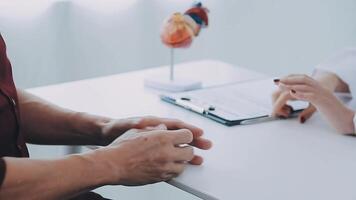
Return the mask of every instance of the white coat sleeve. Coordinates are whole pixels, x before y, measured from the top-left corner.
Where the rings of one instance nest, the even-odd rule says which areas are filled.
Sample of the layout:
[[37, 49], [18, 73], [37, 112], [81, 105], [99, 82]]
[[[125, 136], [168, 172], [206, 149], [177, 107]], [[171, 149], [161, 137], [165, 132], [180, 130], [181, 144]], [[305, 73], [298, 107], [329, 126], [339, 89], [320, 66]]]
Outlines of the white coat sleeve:
[[349, 48], [351, 49], [346, 49], [331, 57], [317, 66], [316, 69], [318, 70], [322, 70], [332, 72], [338, 75], [344, 82], [348, 84], [351, 93], [353, 97], [356, 97], [356, 48]]
[[354, 134], [356, 134], [356, 114], [355, 114], [353, 119], [354, 127]]

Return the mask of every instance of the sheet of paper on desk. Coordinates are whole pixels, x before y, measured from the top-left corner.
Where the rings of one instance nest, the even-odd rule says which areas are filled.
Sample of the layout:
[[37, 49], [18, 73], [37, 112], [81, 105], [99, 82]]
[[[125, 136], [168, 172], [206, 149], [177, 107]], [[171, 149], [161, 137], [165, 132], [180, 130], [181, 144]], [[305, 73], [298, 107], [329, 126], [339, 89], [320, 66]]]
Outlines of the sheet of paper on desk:
[[[272, 100], [271, 95], [277, 88], [271, 79], [264, 79], [260, 80], [256, 80], [237, 83], [214, 87], [193, 91], [175, 94], [172, 94], [175, 99], [189, 99], [190, 103], [194, 104], [206, 109], [213, 108], [210, 112], [219, 116], [223, 115], [225, 119], [233, 121], [245, 118], [247, 119], [262, 116], [266, 116], [270, 115], [272, 108]], [[300, 110], [306, 108], [307, 104], [306, 102], [298, 101], [287, 102], [292, 106], [294, 110]]]

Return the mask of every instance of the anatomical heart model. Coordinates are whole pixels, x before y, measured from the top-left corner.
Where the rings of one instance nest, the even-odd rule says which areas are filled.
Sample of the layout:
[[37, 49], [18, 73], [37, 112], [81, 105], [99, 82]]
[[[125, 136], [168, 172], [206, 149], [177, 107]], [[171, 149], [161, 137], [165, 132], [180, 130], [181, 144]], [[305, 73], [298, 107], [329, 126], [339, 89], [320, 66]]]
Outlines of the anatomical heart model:
[[201, 3], [197, 3], [183, 14], [177, 12], [172, 15], [164, 22], [161, 37], [162, 42], [171, 49], [171, 80], [175, 79], [174, 78], [173, 68], [174, 66], [174, 48], [189, 48], [193, 41], [199, 34], [202, 28], [207, 27], [209, 22], [208, 21], [208, 9], [203, 7]]
[[177, 12], [168, 17], [164, 22], [161, 33], [161, 39], [162, 43], [169, 47], [171, 59], [170, 60], [170, 75], [168, 80], [167, 77], [161, 77], [147, 78], [145, 81], [145, 85], [153, 88], [176, 92], [197, 89], [202, 87], [202, 83], [199, 81], [184, 79], [175, 78], [174, 73], [174, 50], [177, 48], [189, 48], [193, 41], [199, 34], [202, 29], [208, 26], [209, 23], [208, 18], [208, 8], [203, 7], [202, 3], [196, 3], [189, 9], [185, 13], [181, 13]]

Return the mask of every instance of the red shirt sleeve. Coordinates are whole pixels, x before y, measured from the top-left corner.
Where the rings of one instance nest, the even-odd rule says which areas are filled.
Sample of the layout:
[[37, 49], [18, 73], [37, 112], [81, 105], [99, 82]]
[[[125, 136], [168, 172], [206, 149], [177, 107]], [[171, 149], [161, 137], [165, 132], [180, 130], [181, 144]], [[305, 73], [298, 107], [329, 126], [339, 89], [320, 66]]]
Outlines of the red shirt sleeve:
[[89, 192], [82, 194], [75, 197], [69, 200], [112, 200], [110, 199], [105, 198], [98, 194], [93, 192]]
[[5, 161], [1, 158], [0, 159], [0, 188], [2, 184], [5, 177], [6, 167]]

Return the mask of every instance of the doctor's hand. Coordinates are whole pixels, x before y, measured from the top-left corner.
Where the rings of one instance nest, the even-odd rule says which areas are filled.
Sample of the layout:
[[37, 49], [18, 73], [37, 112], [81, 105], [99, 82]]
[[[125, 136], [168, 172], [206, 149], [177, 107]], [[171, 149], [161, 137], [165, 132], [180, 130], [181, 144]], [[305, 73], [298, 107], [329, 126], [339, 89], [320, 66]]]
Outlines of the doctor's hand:
[[105, 171], [107, 171], [107, 184], [115, 184], [132, 186], [137, 185], [141, 185], [170, 180], [182, 173], [185, 167], [188, 163], [198, 165], [202, 164], [202, 158], [194, 154], [193, 147], [196, 137], [189, 129], [167, 130], [164, 124], [147, 129], [132, 129], [128, 131], [108, 146], [97, 150], [93, 153], [98, 162], [108, 167]]
[[281, 112], [284, 114], [288, 113], [282, 108], [288, 106], [286, 103], [287, 100], [299, 100], [306, 101], [310, 103], [309, 107], [300, 114], [300, 120], [302, 123], [313, 114], [316, 110], [320, 111], [323, 116], [338, 132], [343, 133], [352, 133], [353, 131], [352, 119], [354, 114], [353, 111], [348, 108], [341, 102], [338, 99], [333, 92], [336, 88], [328, 87], [324, 87], [326, 86], [311, 77], [304, 75], [290, 75], [279, 80], [275, 81], [279, 88], [281, 94], [279, 98], [275, 101], [274, 112], [278, 113], [279, 110], [284, 110]]
[[[287, 118], [293, 111], [292, 107], [286, 103], [291, 100], [297, 100], [289, 91], [282, 87], [280, 87], [272, 94], [272, 99], [274, 106], [272, 113], [272, 116], [279, 117]], [[317, 70], [313, 74], [313, 79], [320, 84], [323, 88], [325, 88], [331, 92], [340, 91], [345, 92], [347, 85], [341, 81], [337, 75], [333, 73], [325, 71]], [[306, 109], [299, 114], [299, 120], [302, 124], [311, 117], [317, 110], [315, 106], [311, 103]], [[302, 77], [306, 82], [310, 77], [303, 75], [291, 75], [284, 78], [296, 76]], [[281, 79], [275, 79], [274, 81], [276, 85], [279, 85]]]
[[306, 75], [290, 75], [279, 80], [276, 84], [278, 84], [280, 91], [293, 100], [300, 100], [309, 102], [313, 107], [314, 109], [323, 107], [331, 105], [338, 101], [332, 91], [327, 88], [323, 86], [319, 82], [312, 78]]

